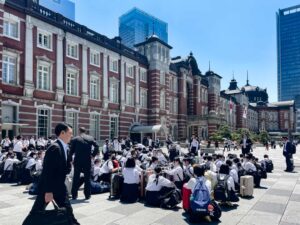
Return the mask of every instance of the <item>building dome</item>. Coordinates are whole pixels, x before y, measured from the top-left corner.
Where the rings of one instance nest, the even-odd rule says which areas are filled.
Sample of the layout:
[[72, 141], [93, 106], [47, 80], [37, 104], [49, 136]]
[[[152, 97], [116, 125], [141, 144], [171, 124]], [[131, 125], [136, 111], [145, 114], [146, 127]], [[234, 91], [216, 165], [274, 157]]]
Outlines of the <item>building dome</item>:
[[254, 86], [249, 84], [249, 81], [247, 77], [247, 81], [245, 86], [241, 87], [241, 90], [245, 92], [248, 97], [250, 103], [256, 103], [261, 102], [266, 103], [268, 102], [268, 98], [267, 89], [260, 88], [259, 86]]

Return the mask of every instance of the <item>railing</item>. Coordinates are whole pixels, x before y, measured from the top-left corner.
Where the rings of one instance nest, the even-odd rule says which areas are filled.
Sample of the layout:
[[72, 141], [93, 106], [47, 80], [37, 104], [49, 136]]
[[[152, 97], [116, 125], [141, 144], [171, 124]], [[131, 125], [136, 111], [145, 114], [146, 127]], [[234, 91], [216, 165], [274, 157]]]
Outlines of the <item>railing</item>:
[[207, 120], [208, 116], [206, 115], [188, 115], [188, 121], [194, 121]]

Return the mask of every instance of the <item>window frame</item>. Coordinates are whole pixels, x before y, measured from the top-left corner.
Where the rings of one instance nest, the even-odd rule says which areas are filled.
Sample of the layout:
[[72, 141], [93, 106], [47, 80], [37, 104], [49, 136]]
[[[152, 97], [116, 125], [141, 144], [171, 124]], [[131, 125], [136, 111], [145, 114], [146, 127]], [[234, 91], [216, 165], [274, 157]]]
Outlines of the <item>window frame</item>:
[[[44, 61], [38, 60], [37, 64], [36, 73], [36, 87], [38, 90], [45, 91], [51, 91], [52, 89], [52, 78], [51, 73], [52, 75], [52, 64], [48, 62]], [[39, 85], [40, 78], [39, 73], [40, 72], [39, 69], [40, 66], [44, 67], [48, 67], [48, 81], [49, 89], [40, 88]], [[44, 72], [43, 70], [42, 72]]]
[[[51, 109], [47, 108], [39, 107], [37, 110], [37, 135], [38, 137], [43, 136], [47, 138], [51, 133]], [[40, 134], [40, 130], [41, 126], [40, 128], [39, 123], [40, 112], [41, 110], [49, 112], [48, 113], [48, 114], [43, 116], [47, 118], [47, 135], [44, 135], [46, 136]]]
[[[66, 95], [73, 96], [79, 96], [79, 83], [78, 85], [79, 72], [74, 70], [68, 69], [67, 68], [66, 75]], [[69, 91], [68, 88], [68, 75], [70, 74], [74, 74], [75, 76], [75, 81], [76, 81], [75, 83], [76, 87], [75, 89], [76, 93], [74, 94], [67, 92]]]
[[[100, 53], [99, 51], [90, 49], [90, 55], [89, 59], [90, 61], [90, 65], [98, 67], [100, 67], [100, 60], [101, 62], [100, 57]], [[94, 63], [94, 58], [97, 54], [98, 58], [98, 64], [96, 63]]]
[[[115, 58], [111, 57], [109, 57], [109, 70], [110, 72], [119, 73], [119, 62], [118, 62], [119, 60]], [[116, 64], [116, 69], [115, 71], [114, 64], [115, 62]]]
[[[17, 17], [11, 14], [5, 13], [4, 12], [3, 25], [3, 36], [8, 38], [13, 39], [17, 41], [20, 41], [20, 19]], [[10, 24], [12, 23], [16, 23], [17, 25], [17, 37], [11, 36], [10, 29]], [[7, 22], [9, 26], [7, 27], [9, 27], [8, 31], [8, 35], [6, 32], [5, 34], [5, 29], [6, 25], [4, 24]]]
[[[92, 113], [90, 114], [89, 129], [89, 134], [95, 138], [96, 140], [100, 140], [100, 114], [98, 113]], [[92, 128], [91, 130], [93, 123], [95, 127], [94, 132], [96, 133], [92, 133]], [[92, 118], [95, 117], [97, 118]]]
[[[4, 49], [2, 55], [2, 83], [6, 85], [11, 85], [15, 86], [19, 85], [19, 77], [20, 61], [20, 57], [19, 53], [12, 52]], [[5, 82], [4, 77], [4, 65], [6, 61], [4, 61], [5, 56], [6, 57], [11, 58], [15, 58], [15, 82], [13, 83]], [[9, 69], [8, 70], [9, 72]]]
[[[79, 44], [75, 42], [70, 40], [66, 40], [66, 57], [77, 60], [79, 60]], [[68, 52], [69, 47], [68, 47], [69, 45], [74, 46], [76, 46], [77, 51], [76, 52], [77, 56], [76, 54], [76, 58], [75, 56], [69, 55], [69, 50]]]
[[[111, 140], [116, 137], [118, 137], [119, 129], [119, 117], [117, 116], [110, 115], [109, 122], [109, 136]], [[114, 121], [116, 125], [115, 126], [116, 129], [114, 133], [115, 133], [113, 137], [112, 134], [112, 128], [111, 123], [112, 125], [112, 119], [114, 119], [117, 121]]]
[[[141, 87], [140, 94], [140, 102], [141, 108], [148, 108], [148, 91], [146, 89], [142, 88]], [[145, 95], [145, 103], [143, 100], [143, 95]]]
[[[66, 110], [65, 119], [66, 123], [71, 125], [73, 130], [73, 136], [76, 136], [78, 131], [78, 117], [79, 113], [78, 111], [68, 110], [67, 112]], [[72, 123], [70, 123], [68, 115], [71, 114], [72, 114], [74, 119], [74, 124]]]
[[[109, 90], [109, 101], [112, 103], [118, 104], [120, 100], [119, 99], [119, 80], [116, 79], [116, 78], [112, 78], [110, 79]], [[114, 87], [112, 86], [115, 86], [116, 92], [116, 99], [112, 98], [114, 97], [113, 93]]]
[[[38, 28], [37, 31], [37, 47], [42, 49], [47, 50], [52, 52], [53, 50], [53, 35], [52, 33]], [[48, 37], [49, 39], [49, 47], [44, 45], [44, 43], [41, 44], [39, 41], [39, 36], [40, 34], [43, 35], [43, 40], [44, 42], [44, 37]]]
[[[161, 110], [165, 110], [166, 108], [166, 95], [164, 90], [161, 90], [160, 95], [160, 108]], [[162, 97], [163, 95], [163, 99]]]
[[147, 83], [148, 76], [147, 71], [146, 69], [142, 68], [140, 68], [140, 81], [146, 83]]
[[134, 78], [134, 66], [130, 64], [127, 64], [126, 62], [126, 75], [127, 77]]
[[[100, 100], [100, 77], [98, 75], [92, 74], [91, 76], [90, 74], [89, 89], [89, 98], [93, 100]], [[97, 80], [96, 84], [95, 83], [93, 85], [95, 86], [96, 85], [96, 91], [95, 93], [98, 95], [94, 96], [96, 97], [92, 96], [92, 81], [94, 81]]]
[[160, 85], [165, 85], [166, 83], [166, 73], [163, 71], [161, 71], [160, 74]]
[[[126, 105], [130, 106], [134, 106], [135, 105], [134, 92], [134, 86], [131, 84], [126, 84], [126, 101], [125, 99]], [[130, 90], [130, 94], [129, 92]]]

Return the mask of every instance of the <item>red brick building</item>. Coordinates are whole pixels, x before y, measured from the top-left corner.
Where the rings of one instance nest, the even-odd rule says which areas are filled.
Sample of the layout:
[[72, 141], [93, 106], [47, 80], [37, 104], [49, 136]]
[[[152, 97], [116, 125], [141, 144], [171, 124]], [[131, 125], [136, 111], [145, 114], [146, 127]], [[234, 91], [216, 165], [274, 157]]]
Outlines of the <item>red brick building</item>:
[[[110, 39], [84, 26], [62, 16], [29, 0], [0, 0], [0, 18], [1, 28], [0, 51], [2, 52], [0, 60], [2, 72], [0, 78], [0, 130], [3, 136], [7, 135], [12, 136], [20, 133], [26, 136], [48, 136], [52, 134], [56, 123], [64, 120], [73, 126], [75, 135], [80, 126], [85, 126], [98, 141], [118, 136], [123, 137], [130, 135], [139, 140], [145, 133], [151, 133], [162, 139], [171, 134], [176, 139], [185, 139], [194, 134], [206, 139], [222, 124], [227, 123], [234, 129], [256, 123], [258, 128], [259, 119], [254, 116], [248, 123], [242, 120], [244, 107], [247, 102], [236, 96], [231, 96], [220, 92], [220, 81], [222, 77], [210, 70], [203, 75], [199, 69], [196, 60], [191, 53], [186, 59], [178, 57], [171, 59], [170, 54], [172, 47], [162, 41], [155, 35], [136, 46], [137, 51], [125, 47], [119, 38]], [[264, 109], [259, 109], [249, 106], [248, 112], [259, 114]]]

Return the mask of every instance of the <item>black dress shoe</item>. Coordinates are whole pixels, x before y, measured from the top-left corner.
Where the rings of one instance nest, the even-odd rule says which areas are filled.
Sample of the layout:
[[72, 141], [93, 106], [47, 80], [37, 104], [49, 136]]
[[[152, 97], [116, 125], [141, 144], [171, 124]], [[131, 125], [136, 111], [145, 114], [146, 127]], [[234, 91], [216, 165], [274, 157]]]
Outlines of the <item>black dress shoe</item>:
[[90, 196], [85, 196], [85, 199], [88, 200], [92, 197]]
[[77, 196], [72, 196], [72, 200], [77, 200]]

